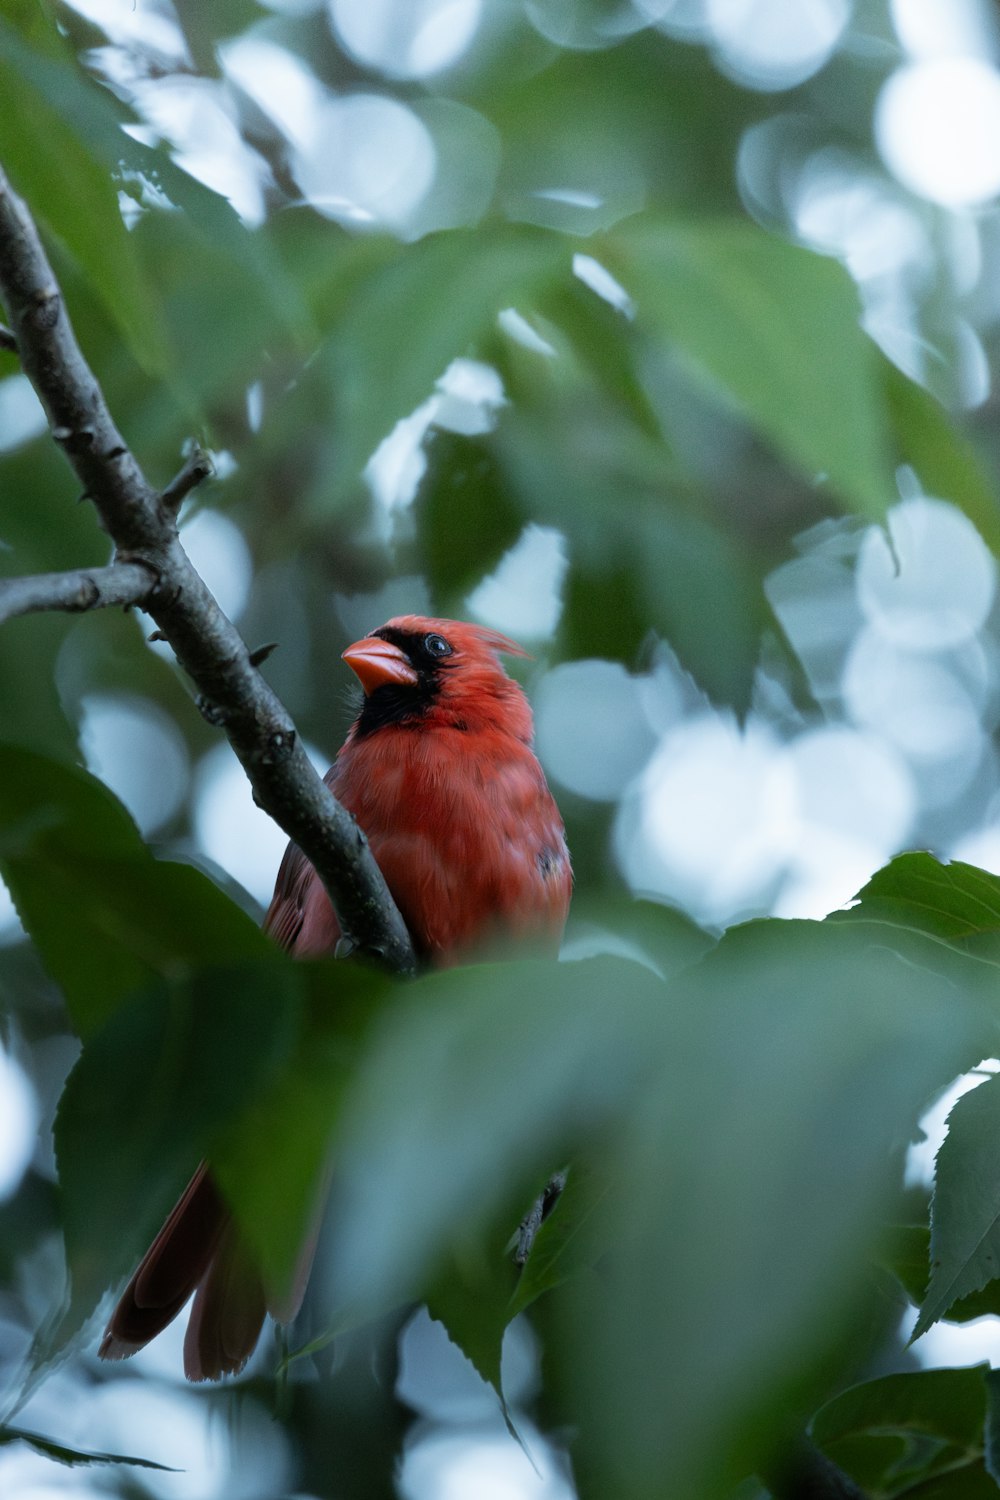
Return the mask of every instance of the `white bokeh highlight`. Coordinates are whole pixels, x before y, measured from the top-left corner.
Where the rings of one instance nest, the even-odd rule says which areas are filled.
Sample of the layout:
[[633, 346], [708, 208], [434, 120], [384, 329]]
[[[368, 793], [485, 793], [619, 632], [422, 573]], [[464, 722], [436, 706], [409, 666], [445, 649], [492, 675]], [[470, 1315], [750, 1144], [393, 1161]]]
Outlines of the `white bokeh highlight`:
[[[278, 868], [288, 842], [287, 836], [269, 816], [254, 803], [250, 783], [228, 744], [220, 744], [201, 759], [195, 772], [193, 811], [194, 827], [199, 846], [207, 856], [236, 880], [265, 908], [270, 901]], [[306, 743], [305, 748], [313, 765], [322, 776], [333, 760]]]
[[39, 1120], [37, 1100], [29, 1080], [20, 1065], [0, 1042], [0, 1203], [15, 1192], [33, 1156]]
[[614, 801], [643, 766], [657, 742], [645, 710], [642, 686], [620, 663], [601, 660], [582, 660], [559, 665], [545, 676], [535, 696], [536, 748], [550, 777], [579, 796], [598, 801]]
[[411, 214], [417, 209], [434, 182], [437, 158], [433, 138], [419, 117], [408, 105], [386, 95], [361, 92], [337, 97], [327, 96], [312, 113], [292, 155], [291, 170], [305, 198], [323, 216], [359, 227], [386, 227], [402, 233]]
[[136, 695], [89, 693], [81, 703], [80, 742], [88, 769], [111, 789], [132, 815], [144, 835], [154, 833], [177, 813], [185, 798], [189, 780], [189, 764], [186, 743], [173, 721], [155, 702]]
[[304, 142], [311, 136], [314, 116], [326, 95], [326, 90], [316, 76], [296, 54], [279, 45], [251, 32], [221, 43], [218, 49], [220, 62], [227, 77], [237, 84], [269, 117], [292, 142]]
[[578, 252], [573, 255], [572, 266], [573, 274], [603, 300], [620, 312], [630, 320], [635, 317], [635, 306], [633, 300], [613, 275], [598, 261], [592, 256]]
[[47, 430], [48, 423], [45, 412], [27, 377], [22, 374], [15, 374], [0, 381], [0, 453], [12, 452]]
[[943, 206], [955, 209], [984, 204], [1000, 193], [1000, 71], [985, 59], [967, 56], [932, 57], [907, 64], [892, 74], [883, 86], [877, 102], [874, 125], [877, 146], [889, 170], [913, 192]]
[[963, 758], [971, 751], [978, 760], [982, 739], [980, 705], [967, 684], [935, 657], [901, 652], [870, 630], [861, 631], [850, 652], [844, 672], [843, 689], [845, 707], [854, 722], [876, 731], [910, 758], [928, 761]]
[[405, 1452], [398, 1483], [401, 1500], [477, 1500], [574, 1500], [575, 1491], [559, 1461], [541, 1435], [521, 1417], [517, 1424], [529, 1447], [531, 1458], [496, 1424], [484, 1431], [473, 1428], [462, 1431], [441, 1430], [424, 1437]]
[[195, 569], [201, 576], [223, 611], [232, 621], [238, 620], [248, 600], [253, 574], [253, 563], [249, 548], [240, 529], [229, 517], [214, 509], [203, 507], [181, 521], [181, 541]]
[[996, 564], [972, 523], [954, 507], [937, 499], [916, 496], [893, 507], [887, 520], [888, 535], [879, 527], [869, 528], [862, 543], [857, 566], [857, 596], [863, 614], [880, 634], [899, 647], [914, 651], [934, 651], [956, 646], [970, 639], [984, 626], [996, 594]]
[[332, 26], [341, 45], [360, 63], [394, 77], [412, 79], [430, 76], [456, 63], [467, 50], [474, 38], [481, 18], [482, 0], [330, 0], [329, 9]]
[[891, 0], [890, 8], [893, 24], [902, 46], [914, 57], [939, 57], [943, 55], [990, 55], [996, 43], [995, 25], [988, 13], [988, 0], [946, 0]]
[[851, 0], [798, 0], [791, 6], [787, 0], [706, 0], [705, 9], [714, 44], [713, 52], [720, 68], [741, 82], [765, 91], [792, 87], [808, 79], [826, 63], [838, 43], [851, 15]]
[[531, 524], [525, 528], [516, 544], [503, 557], [495, 570], [469, 595], [466, 604], [469, 614], [481, 623], [525, 641], [545, 639], [554, 634], [562, 612], [562, 591], [568, 566], [564, 536], [557, 529]]
[[495, 368], [480, 361], [462, 357], [452, 361], [435, 385], [434, 392], [412, 412], [397, 422], [391, 431], [379, 444], [363, 471], [367, 485], [382, 512], [382, 527], [386, 541], [391, 534], [392, 513], [404, 511], [412, 502], [428, 466], [424, 443], [432, 427], [468, 436], [481, 434], [494, 430], [500, 409], [507, 402], [502, 380]]
[[866, 882], [873, 871], [906, 845], [918, 809], [914, 779], [905, 760], [878, 736], [839, 724], [809, 730], [792, 740], [785, 753], [795, 782], [797, 827], [794, 845], [790, 852], [788, 876], [773, 907], [775, 916], [818, 919], [848, 902]]
[[633, 890], [658, 894], [680, 904], [702, 922], [723, 925], [765, 902], [769, 886], [777, 880], [794, 846], [796, 830], [796, 792], [794, 776], [773, 732], [762, 722], [752, 718], [742, 729], [730, 715], [698, 714], [667, 733], [646, 768], [624, 798], [617, 819], [615, 845], [619, 863]]

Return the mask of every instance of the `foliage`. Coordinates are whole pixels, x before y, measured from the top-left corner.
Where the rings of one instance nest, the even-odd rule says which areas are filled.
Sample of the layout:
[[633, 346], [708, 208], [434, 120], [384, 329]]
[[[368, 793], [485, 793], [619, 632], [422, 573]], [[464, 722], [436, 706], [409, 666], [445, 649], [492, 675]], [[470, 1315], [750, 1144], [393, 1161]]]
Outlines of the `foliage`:
[[[48, 1042], [72, 1032], [84, 1043], [54, 1115], [58, 1195], [36, 1166], [3, 1212], [7, 1298], [32, 1342], [33, 1379], [70, 1349], [96, 1379], [92, 1315], [206, 1153], [263, 1266], [287, 1280], [331, 1161], [331, 1206], [312, 1309], [290, 1332], [279, 1395], [249, 1379], [244, 1397], [276, 1401], [305, 1492], [387, 1494], [406, 1415], [372, 1376], [325, 1385], [324, 1349], [368, 1338], [382, 1360], [403, 1309], [424, 1302], [501, 1398], [504, 1330], [524, 1313], [543, 1340], [546, 1388], [533, 1413], [549, 1431], [566, 1431], [578, 1493], [632, 1500], [726, 1500], [803, 1429], [873, 1496], [991, 1494], [997, 1485], [995, 1383], [981, 1371], [909, 1370], [894, 1338], [905, 1296], [922, 1303], [918, 1326], [997, 1310], [997, 1080], [961, 1099], [941, 1161], [932, 1226], [912, 1222], [900, 1185], [902, 1153], [930, 1099], [996, 1049], [1000, 880], [974, 867], [903, 854], [871, 880], [854, 907], [823, 922], [762, 920], [709, 934], [666, 906], [625, 897], [611, 869], [603, 810], [566, 799], [578, 880], [576, 930], [602, 950], [555, 965], [515, 959], [400, 982], [341, 963], [294, 964], [273, 949], [219, 873], [200, 869], [187, 804], [148, 843], [112, 794], [79, 765], [81, 703], [96, 691], [137, 693], [172, 716], [193, 759], [215, 744], [169, 661], [147, 650], [131, 618], [13, 621], [0, 647], [0, 869], [33, 945], [0, 948], [5, 1035], [50, 1087]], [[454, 615], [530, 522], [560, 530], [570, 566], [551, 659], [596, 655], [636, 666], [651, 634], [665, 641], [710, 701], [746, 713], [770, 653], [806, 714], [817, 712], [773, 616], [762, 581], [804, 527], [833, 515], [881, 520], [901, 462], [964, 510], [994, 549], [1000, 541], [995, 498], [981, 457], [932, 396], [906, 379], [859, 327], [856, 287], [844, 267], [753, 223], [730, 186], [735, 148], [766, 105], [657, 30], [591, 51], [565, 49], [512, 22], [491, 57], [452, 76], [452, 101], [491, 120], [504, 143], [502, 177], [477, 214], [406, 236], [348, 231], [283, 191], [279, 142], [243, 102], [273, 167], [271, 212], [253, 229], [169, 155], [121, 130], [133, 112], [77, 61], [92, 33], [75, 13], [24, 2], [0, 17], [0, 156], [43, 228], [85, 350], [146, 471], [166, 481], [192, 435], [236, 461], [207, 497], [241, 526], [259, 571], [242, 630], [283, 644], [267, 670], [309, 740], [335, 747], [347, 723], [337, 656], [349, 634], [329, 606], [419, 574], [436, 612]], [[0, 567], [11, 575], [104, 561], [105, 541], [43, 435], [2, 455]], [[420, 490], [400, 522], [374, 507], [363, 473], [380, 441], [430, 397], [451, 360], [473, 356], [499, 371], [507, 401], [489, 430], [428, 430]], [[620, 144], [619, 178], [644, 174], [649, 196], [589, 225], [546, 218], [534, 189], [544, 150], [569, 112], [583, 122], [569, 159], [595, 172], [602, 138]], [[518, 1277], [508, 1243], [527, 1205], [565, 1163], [569, 1182]], [[270, 41], [328, 56], [319, 17], [268, 20]], [[178, 5], [194, 57], [211, 73], [217, 38], [198, 6]], [[616, 308], [575, 273], [579, 255], [605, 266], [627, 300]], [[60, 1459], [116, 1461], [68, 1441], [2, 1428]], [[56, 1229], [66, 1250], [65, 1300], [42, 1252]], [[261, 20], [254, 5], [225, 6], [233, 32]], [[508, 308], [525, 319], [536, 341], [511, 336]]]

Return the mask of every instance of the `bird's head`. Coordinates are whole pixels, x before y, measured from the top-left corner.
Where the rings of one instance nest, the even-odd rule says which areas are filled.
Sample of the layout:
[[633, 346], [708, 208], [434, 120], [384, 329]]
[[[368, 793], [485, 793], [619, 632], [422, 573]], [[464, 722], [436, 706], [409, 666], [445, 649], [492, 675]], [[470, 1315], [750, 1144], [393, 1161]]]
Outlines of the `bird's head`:
[[388, 726], [443, 727], [465, 732], [497, 727], [528, 743], [531, 738], [531, 714], [521, 689], [504, 671], [497, 654], [527, 655], [521, 647], [496, 631], [458, 621], [410, 615], [395, 617], [341, 653], [363, 686], [365, 699], [353, 732], [356, 740]]

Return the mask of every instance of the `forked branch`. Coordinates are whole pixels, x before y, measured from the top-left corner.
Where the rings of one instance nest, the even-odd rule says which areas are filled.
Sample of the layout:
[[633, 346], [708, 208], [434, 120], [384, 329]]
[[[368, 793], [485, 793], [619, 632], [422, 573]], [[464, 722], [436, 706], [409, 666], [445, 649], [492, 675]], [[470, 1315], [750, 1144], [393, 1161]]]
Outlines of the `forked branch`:
[[187, 558], [177, 535], [176, 512], [186, 493], [209, 472], [204, 455], [195, 454], [161, 494], [151, 485], [116, 427], [101, 390], [78, 345], [59, 288], [29, 212], [0, 169], [0, 292], [9, 324], [3, 347], [14, 348], [47, 413], [53, 438], [60, 445], [118, 551], [110, 568], [8, 582], [0, 593], [0, 618], [37, 609], [95, 607], [104, 602], [134, 603], [147, 611], [197, 688], [200, 705], [225, 732], [252, 783], [255, 799], [299, 846], [318, 870], [352, 946], [395, 971], [407, 972], [415, 966], [410, 936], [353, 817], [339, 804], [311, 766], [289, 714], [259, 672], [248, 648]]

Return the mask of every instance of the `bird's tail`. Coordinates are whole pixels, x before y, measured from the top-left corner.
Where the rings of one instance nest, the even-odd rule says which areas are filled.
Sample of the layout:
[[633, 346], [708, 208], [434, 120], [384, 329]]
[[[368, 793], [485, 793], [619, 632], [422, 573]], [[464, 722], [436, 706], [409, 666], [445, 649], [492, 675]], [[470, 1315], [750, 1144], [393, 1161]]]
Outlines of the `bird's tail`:
[[206, 1165], [202, 1163], [131, 1278], [110, 1319], [99, 1352], [102, 1358], [116, 1361], [134, 1354], [166, 1327], [196, 1293], [185, 1339], [184, 1360], [186, 1376], [195, 1382], [241, 1371], [257, 1344], [266, 1312], [263, 1284]]

